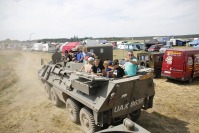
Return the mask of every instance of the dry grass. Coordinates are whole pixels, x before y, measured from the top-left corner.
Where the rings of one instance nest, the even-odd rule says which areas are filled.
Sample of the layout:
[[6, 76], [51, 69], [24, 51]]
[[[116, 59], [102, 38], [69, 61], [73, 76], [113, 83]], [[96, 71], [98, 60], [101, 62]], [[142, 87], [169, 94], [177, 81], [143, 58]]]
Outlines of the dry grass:
[[13, 68], [17, 62], [20, 55], [21, 54], [16, 52], [10, 51], [1, 51], [0, 54], [0, 82], [1, 83], [0, 86], [0, 93], [5, 89], [12, 85], [13, 84], [17, 82], [17, 77], [15, 73]]

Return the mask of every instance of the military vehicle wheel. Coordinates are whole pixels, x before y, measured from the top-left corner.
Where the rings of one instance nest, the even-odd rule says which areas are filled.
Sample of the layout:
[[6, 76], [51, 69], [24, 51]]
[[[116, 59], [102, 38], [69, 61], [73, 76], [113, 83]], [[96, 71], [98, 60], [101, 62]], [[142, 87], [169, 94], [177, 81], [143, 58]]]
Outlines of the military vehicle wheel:
[[70, 110], [69, 111], [70, 116], [69, 114], [71, 121], [78, 124], [80, 121], [79, 115], [80, 111], [80, 104], [76, 101], [71, 98], [68, 98], [66, 102], [66, 109]]
[[131, 116], [131, 120], [135, 122], [136, 121], [138, 120], [141, 114], [141, 109], [139, 109], [134, 111], [129, 115]]
[[51, 100], [52, 99], [51, 96], [51, 90], [52, 86], [48, 83], [46, 81], [45, 86], [45, 91], [47, 94], [47, 98]]
[[83, 107], [80, 111], [80, 122], [83, 128], [86, 133], [92, 133], [97, 131], [98, 129], [97, 125], [95, 125], [95, 122], [92, 114], [91, 111], [84, 107], [84, 109]]
[[53, 105], [58, 106], [56, 107], [60, 107], [63, 103], [59, 98], [55, 92], [53, 88], [51, 90], [51, 97]]

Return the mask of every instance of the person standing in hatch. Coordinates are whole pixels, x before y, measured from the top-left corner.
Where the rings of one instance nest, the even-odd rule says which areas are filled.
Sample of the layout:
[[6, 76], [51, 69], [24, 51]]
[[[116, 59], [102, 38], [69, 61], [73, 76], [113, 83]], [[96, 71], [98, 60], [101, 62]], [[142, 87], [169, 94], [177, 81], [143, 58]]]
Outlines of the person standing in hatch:
[[133, 53], [133, 51], [131, 51], [127, 52], [127, 54], [126, 63], [124, 64], [125, 68], [125, 72], [127, 76], [135, 76], [137, 72], [137, 60]]

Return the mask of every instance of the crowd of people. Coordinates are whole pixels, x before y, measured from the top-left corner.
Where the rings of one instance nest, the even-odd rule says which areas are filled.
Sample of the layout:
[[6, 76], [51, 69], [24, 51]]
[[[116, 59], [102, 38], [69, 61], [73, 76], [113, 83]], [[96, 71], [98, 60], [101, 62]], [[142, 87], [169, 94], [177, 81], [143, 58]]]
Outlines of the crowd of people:
[[65, 51], [64, 60], [64, 66], [66, 66], [66, 63], [72, 61], [80, 63], [84, 63], [84, 64], [80, 71], [85, 71], [86, 73], [90, 73], [98, 76], [102, 76], [110, 78], [118, 78], [131, 76], [135, 76], [137, 71], [137, 60], [133, 53], [133, 51], [128, 51], [126, 56], [125, 63], [121, 66], [118, 59], [116, 59], [113, 61], [112, 61], [108, 59], [103, 61], [94, 54], [89, 52], [84, 48], [82, 50], [78, 49], [75, 52], [71, 50], [69, 51]]

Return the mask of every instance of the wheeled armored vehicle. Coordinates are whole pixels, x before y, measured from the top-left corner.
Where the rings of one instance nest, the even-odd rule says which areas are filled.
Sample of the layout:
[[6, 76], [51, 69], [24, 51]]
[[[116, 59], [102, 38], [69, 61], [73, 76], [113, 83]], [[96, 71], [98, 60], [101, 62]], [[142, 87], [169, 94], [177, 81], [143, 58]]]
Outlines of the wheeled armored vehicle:
[[137, 76], [130, 77], [124, 78], [109, 78], [92, 75], [88, 73], [82, 72], [77, 71], [78, 67], [80, 70], [80, 63], [68, 62], [65, 68], [61, 64], [46, 64], [39, 70], [38, 75], [41, 80], [45, 85], [45, 89], [48, 95], [48, 99], [52, 99], [54, 105], [59, 106], [64, 103], [66, 104], [66, 109], [69, 110], [70, 119], [75, 123], [79, 123], [80, 122], [85, 132], [95, 132], [108, 125], [111, 125], [120, 121], [127, 117], [134, 121], [135, 121], [139, 118], [141, 113], [141, 109], [147, 109], [152, 108], [153, 104], [153, 98], [155, 94], [154, 84], [153, 77], [151, 73], [146, 71], [139, 71]]

